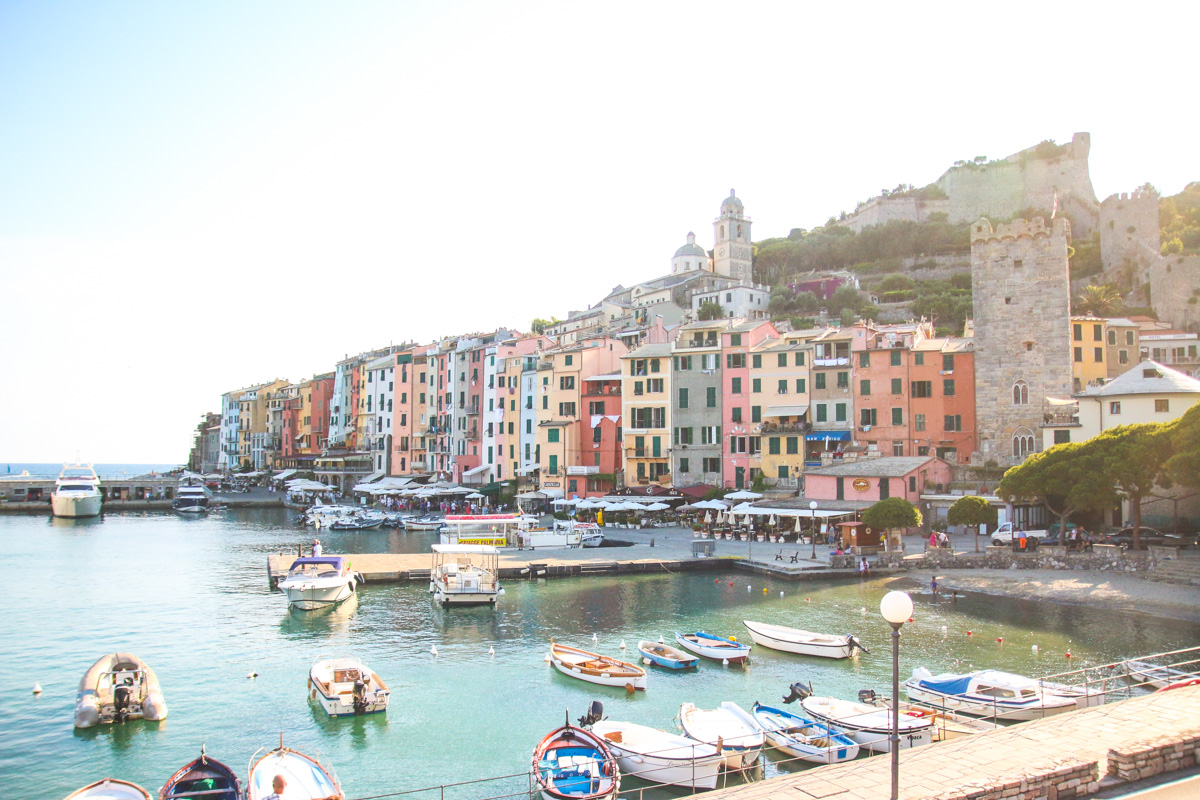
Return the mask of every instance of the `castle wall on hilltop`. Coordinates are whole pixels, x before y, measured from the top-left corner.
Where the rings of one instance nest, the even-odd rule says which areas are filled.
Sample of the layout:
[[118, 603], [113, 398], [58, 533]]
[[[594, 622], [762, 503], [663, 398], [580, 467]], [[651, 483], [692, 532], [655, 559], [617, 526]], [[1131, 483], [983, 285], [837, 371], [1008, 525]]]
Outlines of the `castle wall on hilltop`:
[[994, 461], [1005, 466], [1020, 463], [1027, 454], [1041, 449], [1040, 429], [1048, 397], [1069, 398], [1073, 390], [1070, 331], [1070, 299], [1068, 281], [1069, 221], [1059, 216], [1048, 227], [1042, 218], [1020, 219], [994, 228], [987, 219], [979, 219], [971, 228], [971, 259], [973, 291], [977, 442], [980, 450], [971, 458], [976, 464]]
[[1106, 273], [1115, 273], [1122, 276], [1121, 285], [1131, 288], [1144, 281], [1146, 269], [1159, 257], [1161, 242], [1159, 219], [1159, 194], [1148, 191], [1137, 191], [1111, 195], [1100, 204], [1099, 228], [1102, 262]]
[[1200, 332], [1200, 256], [1171, 255], [1157, 258], [1147, 269], [1149, 301], [1161, 320], [1168, 321], [1179, 328], [1191, 332]]

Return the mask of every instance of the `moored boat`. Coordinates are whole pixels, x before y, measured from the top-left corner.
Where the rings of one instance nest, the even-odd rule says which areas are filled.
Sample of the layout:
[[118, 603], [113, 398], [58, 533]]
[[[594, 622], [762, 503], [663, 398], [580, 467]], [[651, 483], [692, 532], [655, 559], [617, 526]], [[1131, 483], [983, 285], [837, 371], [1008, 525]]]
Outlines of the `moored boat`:
[[352, 570], [349, 559], [342, 556], [298, 557], [292, 564], [286, 577], [278, 582], [278, 588], [284, 592], [290, 605], [301, 610], [311, 610], [338, 603], [351, 596], [362, 579], [360, 574]]
[[[901, 701], [899, 707], [901, 717], [925, 719], [933, 724], [933, 739], [935, 743], [979, 734], [1002, 728], [1000, 724], [996, 722], [970, 717], [948, 710], [917, 703]], [[892, 708], [890, 698], [876, 695], [874, 690], [859, 690], [859, 701], [866, 704], [888, 709]]]
[[680, 670], [698, 667], [699, 658], [689, 654], [678, 648], [662, 643], [657, 643], [642, 639], [638, 644], [638, 650], [645, 661], [670, 669]]
[[434, 596], [435, 601], [444, 606], [463, 605], [494, 605], [503, 591], [498, 580], [498, 551], [495, 547], [486, 545], [446, 544], [433, 544], [431, 548], [433, 559], [430, 581], [430, 591]]
[[771, 746], [797, 758], [814, 763], [829, 764], [853, 759], [859, 754], [860, 745], [848, 736], [833, 730], [827, 725], [777, 708], [765, 706], [756, 701], [750, 712], [754, 720], [763, 731]]
[[744, 664], [747, 660], [752, 646], [738, 642], [732, 637], [727, 638], [707, 633], [702, 630], [695, 633], [685, 634], [677, 632], [675, 636], [677, 642], [684, 648], [698, 655], [725, 663], [736, 664]]
[[622, 776], [633, 777], [652, 782], [703, 789], [714, 789], [724, 757], [714, 745], [707, 744], [673, 733], [629, 722], [614, 721], [605, 719], [594, 723], [591, 730], [603, 739], [617, 760]]
[[197, 478], [185, 477], [180, 483], [176, 490], [176, 494], [171, 505], [173, 511], [183, 514], [199, 514], [207, 512], [212, 494], [205, 485], [203, 479]]
[[51, 495], [52, 516], [66, 518], [84, 518], [97, 516], [101, 513], [103, 500], [99, 478], [90, 464], [64, 464]]
[[731, 770], [741, 770], [751, 767], [756, 763], [765, 743], [765, 734], [746, 711], [736, 704], [726, 701], [715, 709], [700, 709], [690, 702], [683, 703], [679, 709], [678, 721], [685, 735], [690, 738], [716, 747], [722, 756], [724, 768]]
[[368, 530], [380, 528], [387, 519], [383, 513], [369, 511], [360, 511], [333, 519], [328, 526], [330, 530]]
[[1175, 684], [1200, 678], [1200, 667], [1193, 662], [1189, 662], [1190, 671], [1173, 666], [1160, 666], [1148, 661], [1126, 660], [1120, 666], [1126, 678], [1136, 684], [1145, 684], [1160, 690]]
[[798, 629], [758, 622], [743, 621], [744, 626], [748, 629], [755, 644], [767, 648], [798, 654], [840, 659], [853, 656], [857, 650], [870, 653], [852, 634], [834, 635], [815, 633]]
[[1061, 687], [1062, 692], [1054, 690], [1029, 677], [995, 670], [980, 670], [959, 674], [947, 673], [935, 676], [923, 668], [917, 668], [903, 685], [909, 700], [938, 708], [944, 708], [975, 716], [1016, 721], [1031, 720], [1076, 710], [1080, 700], [1087, 702], [1088, 698], [1070, 691], [1071, 687]]
[[600, 685], [622, 687], [629, 691], [646, 689], [647, 673], [643, 668], [628, 662], [576, 648], [555, 643], [552, 638], [549, 656], [553, 666], [564, 675]]
[[245, 795], [246, 800], [264, 800], [276, 791], [273, 786], [276, 776], [281, 776], [287, 789], [282, 795], [289, 800], [344, 800], [344, 794], [331, 767], [326, 767], [317, 759], [281, 745], [258, 758], [252, 757], [247, 780]]
[[[568, 722], [545, 736], [533, 751], [531, 773], [544, 800], [614, 800], [620, 788], [620, 769], [614, 756], [603, 739], [589, 729], [572, 725]], [[592, 714], [586, 721], [601, 714]]]
[[[791, 687], [792, 693], [784, 702], [790, 702], [799, 697], [806, 716], [846, 735], [861, 746], [873, 752], [891, 752], [890, 738], [892, 730], [891, 714], [889, 709], [831, 697], [820, 697], [811, 695], [811, 687], [795, 684]], [[931, 744], [933, 740], [933, 724], [930, 720], [901, 715], [899, 719], [899, 749], [906, 749]]]
[[132, 782], [110, 778], [106, 778], [83, 787], [66, 796], [65, 800], [151, 800], [151, 796], [147, 790]]
[[405, 530], [414, 531], [439, 530], [446, 524], [443, 517], [431, 515], [417, 517], [409, 517], [404, 519], [404, 526]]
[[317, 703], [330, 717], [357, 715], [386, 712], [390, 692], [385, 682], [360, 659], [350, 656], [319, 658], [311, 666], [308, 683], [310, 700]]
[[124, 653], [102, 655], [89, 669], [80, 681], [74, 711], [75, 727], [82, 728], [134, 719], [161, 721], [167, 717], [167, 707], [155, 672], [142, 660], [135, 655]]
[[167, 781], [158, 794], [158, 800], [183, 800], [183, 798], [196, 798], [196, 800], [241, 800], [240, 781], [231, 769], [222, 763], [208, 756], [202, 746], [200, 757], [190, 762], [175, 772]]

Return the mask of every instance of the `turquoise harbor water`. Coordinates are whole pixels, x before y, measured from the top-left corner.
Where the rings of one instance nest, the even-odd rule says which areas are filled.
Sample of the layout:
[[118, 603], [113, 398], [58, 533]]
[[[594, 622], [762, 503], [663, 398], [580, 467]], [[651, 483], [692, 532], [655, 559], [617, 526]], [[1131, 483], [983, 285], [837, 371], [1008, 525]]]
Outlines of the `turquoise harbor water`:
[[[588, 578], [510, 583], [498, 609], [435, 609], [423, 585], [368, 586], [343, 606], [324, 612], [293, 612], [266, 586], [265, 555], [294, 548], [312, 534], [291, 524], [291, 513], [274, 509], [218, 513], [206, 519], [182, 519], [169, 514], [109, 514], [101, 520], [73, 521], [26, 516], [0, 516], [7, 579], [0, 642], [0, 698], [7, 713], [0, 731], [0, 773], [8, 797], [55, 798], [104, 775], [134, 780], [155, 793], [172, 771], [198, 754], [201, 744], [243, 776], [253, 751], [280, 741], [306, 752], [318, 751], [334, 766], [350, 799], [507, 774], [513, 779], [445, 791], [448, 798], [482, 798], [523, 791], [532, 747], [570, 711], [574, 719], [594, 697], [602, 700], [609, 716], [670, 729], [680, 703], [777, 701], [793, 680], [812, 680], [818, 692], [853, 697], [861, 687], [884, 690], [891, 678], [886, 626], [877, 613], [885, 582], [795, 585], [737, 573]], [[934, 602], [926, 587], [914, 587], [915, 622], [904, 629], [901, 674], [924, 664], [935, 671], [987, 666], [1044, 674], [1200, 643], [1200, 625], [1066, 606], [1006, 601], [982, 596]], [[744, 636], [743, 618], [858, 635], [874, 653], [841, 663], [756, 650], [747, 669], [705, 663], [693, 674], [651, 673], [648, 691], [630, 696], [559, 676], [542, 660], [550, 637], [572, 644], [617, 655], [622, 638], [632, 659], [637, 640], [697, 628]], [[139, 722], [74, 732], [71, 713], [79, 678], [98, 656], [121, 649], [143, 656], [158, 672], [171, 713], [162, 725]], [[306, 702], [306, 672], [317, 655], [358, 653], [392, 686], [392, 704], [386, 716], [330, 721]], [[347, 535], [321, 531], [329, 552], [426, 551], [434, 535], [383, 531]], [[763, 774], [796, 768], [768, 760]], [[30, 694], [35, 681], [45, 689], [39, 698]]]

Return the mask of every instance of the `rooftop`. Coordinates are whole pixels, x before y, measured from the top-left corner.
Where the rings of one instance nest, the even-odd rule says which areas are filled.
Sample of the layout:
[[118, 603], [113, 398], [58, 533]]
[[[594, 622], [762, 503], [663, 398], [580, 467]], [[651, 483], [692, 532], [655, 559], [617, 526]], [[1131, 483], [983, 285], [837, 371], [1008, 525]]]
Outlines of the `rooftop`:
[[1181, 372], [1151, 360], [1146, 360], [1114, 379], [1100, 386], [1088, 388], [1082, 395], [1092, 397], [1107, 397], [1144, 394], [1200, 394], [1200, 381]]

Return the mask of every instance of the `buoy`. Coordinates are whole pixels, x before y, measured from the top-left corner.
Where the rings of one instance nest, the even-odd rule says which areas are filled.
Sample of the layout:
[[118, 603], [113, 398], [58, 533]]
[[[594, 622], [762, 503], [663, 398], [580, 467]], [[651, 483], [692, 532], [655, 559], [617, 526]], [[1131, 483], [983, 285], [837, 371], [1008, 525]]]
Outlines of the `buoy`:
[[719, 583], [719, 579], [714, 579], [714, 584]]
[[1039, 646], [1037, 644], [1033, 644], [1031, 649], [1033, 653], [1037, 654], [1039, 650]]
[[805, 599], [806, 604], [807, 603], [811, 602], [811, 599], [807, 597]]
[[779, 593], [779, 594], [782, 599], [785, 595], [784, 591], [782, 589]]
[[626, 649], [626, 645], [625, 640], [622, 639], [620, 643], [619, 648], [622, 650]]
[[248, 672], [247, 678], [252, 680], [254, 679], [258, 676], [258, 672], [253, 671], [249, 673]]
[[495, 653], [494, 648], [495, 647], [489, 646], [489, 656], [493, 656], [494, 658]]
[[35, 695], [39, 695], [43, 690], [39, 683], [35, 683], [34, 688], [33, 686], [32, 693]]
[[552, 659], [550, 654], [548, 653], [544, 656], [544, 661], [547, 663], [551, 663]]
[[735, 584], [732, 582], [733, 581], [729, 582], [729, 586], [731, 587]]
[[747, 592], [750, 593], [752, 589], [753, 588], [749, 585], [747, 585]]
[[592, 636], [592, 640], [593, 642], [597, 642], [598, 641], [598, 637], [597, 634], [593, 633]]
[[908, 623], [912, 623], [916, 620], [912, 617], [911, 617], [907, 620]]
[[863, 607], [859, 609], [861, 614], [866, 614], [866, 609], [867, 608]]
[[972, 631], [968, 630], [966, 633], [967, 636], [970, 637], [973, 635]]
[[430, 652], [432, 655], [436, 657], [438, 655], [438, 651], [436, 647], [436, 645], [435, 645], [431, 647]]
[[997, 637], [997, 641], [999, 644], [1003, 644], [1004, 640], [1003, 637]]
[[643, 658], [643, 663], [648, 666], [652, 664], [652, 662], [650, 658], [646, 657]]
[[625, 683], [625, 689], [628, 694], [634, 694], [635, 690], [635, 686], [631, 683]]
[[658, 641], [659, 644], [663, 644], [665, 640], [664, 639], [660, 634]]
[[947, 631], [947, 627], [948, 626], [945, 625], [941, 626], [941, 631], [944, 633], [948, 632]]
[[723, 659], [722, 662], [723, 666], [727, 666], [729, 665], [729, 661], [726, 657], [726, 659]]
[[1070, 650], [1068, 649], [1065, 654], [1065, 658], [1069, 659], [1072, 658], [1072, 654]]
[[764, 595], [768, 593], [768, 589], [765, 587], [764, 586], [763, 593]]

